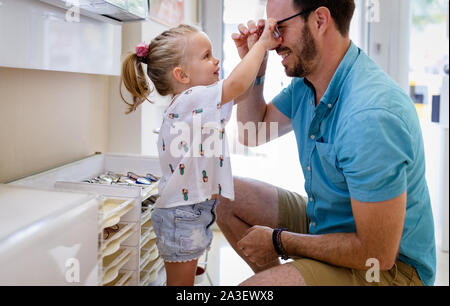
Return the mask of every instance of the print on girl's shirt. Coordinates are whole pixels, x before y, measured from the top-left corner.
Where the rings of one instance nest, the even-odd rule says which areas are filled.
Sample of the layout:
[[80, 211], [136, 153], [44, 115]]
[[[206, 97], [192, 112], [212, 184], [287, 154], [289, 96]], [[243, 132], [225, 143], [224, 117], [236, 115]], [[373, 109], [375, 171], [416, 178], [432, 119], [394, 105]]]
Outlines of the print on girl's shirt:
[[234, 201], [234, 189], [228, 145], [225, 135], [225, 126], [230, 118], [233, 110], [233, 101], [221, 106], [223, 80], [210, 86], [200, 86], [194, 87], [175, 97], [163, 114], [165, 119], [161, 125], [158, 143], [159, 159], [162, 171], [162, 175], [158, 187], [160, 196], [155, 204], [155, 208], [168, 208], [199, 203], [218, 194]]
[[188, 190], [187, 189], [183, 189], [182, 191], [184, 198], [185, 201], [188, 201]]
[[179, 168], [180, 170], [180, 174], [183, 175], [184, 175], [185, 165], [184, 164], [180, 164]]
[[183, 149], [184, 149], [186, 153], [189, 151], [189, 148], [186, 142], [187, 141], [181, 141], [181, 145]]

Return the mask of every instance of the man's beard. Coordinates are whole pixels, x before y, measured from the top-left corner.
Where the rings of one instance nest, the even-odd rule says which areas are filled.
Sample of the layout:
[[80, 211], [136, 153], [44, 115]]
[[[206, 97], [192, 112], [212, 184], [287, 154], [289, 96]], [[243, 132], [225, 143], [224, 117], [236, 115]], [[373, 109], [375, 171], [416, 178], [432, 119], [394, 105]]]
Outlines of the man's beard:
[[302, 34], [302, 39], [295, 44], [292, 54], [296, 57], [297, 61], [296, 65], [292, 68], [285, 67], [285, 71], [287, 76], [292, 77], [305, 77], [312, 73], [313, 69], [315, 65], [315, 61], [317, 54], [317, 50], [316, 45], [308, 25], [306, 24], [303, 29]]

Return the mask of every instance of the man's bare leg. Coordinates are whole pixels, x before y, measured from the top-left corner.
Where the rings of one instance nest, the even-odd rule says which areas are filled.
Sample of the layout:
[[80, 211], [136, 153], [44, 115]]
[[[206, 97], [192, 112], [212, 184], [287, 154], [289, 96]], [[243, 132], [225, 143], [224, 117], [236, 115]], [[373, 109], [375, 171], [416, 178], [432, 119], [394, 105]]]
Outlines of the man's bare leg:
[[261, 272], [256, 274], [239, 285], [241, 286], [302, 286], [306, 286], [305, 281], [300, 272], [294, 265], [288, 263], [286, 264], [280, 265]]
[[237, 247], [237, 242], [242, 239], [248, 229], [256, 225], [267, 226], [273, 228], [278, 227], [278, 195], [276, 187], [266, 183], [251, 179], [236, 177], [234, 178], [235, 196], [235, 201], [231, 201], [225, 198], [220, 197], [220, 203], [217, 207], [217, 223], [222, 232], [230, 244], [234, 249], [247, 263], [252, 269], [256, 273], [278, 265], [280, 265], [278, 260], [263, 267], [259, 267], [249, 261], [243, 253]]

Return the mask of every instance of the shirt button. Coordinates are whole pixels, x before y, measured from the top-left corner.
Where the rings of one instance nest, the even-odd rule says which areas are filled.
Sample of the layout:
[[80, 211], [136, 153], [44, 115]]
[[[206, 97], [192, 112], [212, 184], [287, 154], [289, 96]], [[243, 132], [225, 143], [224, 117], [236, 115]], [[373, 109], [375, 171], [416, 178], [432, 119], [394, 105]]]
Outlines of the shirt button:
[[332, 104], [328, 104], [328, 108], [332, 108]]
[[314, 200], [311, 196], [309, 199], [310, 202], [313, 202]]
[[311, 139], [314, 140], [315, 139], [315, 135], [311, 135]]
[[313, 105], [314, 103], [313, 99], [312, 101], [311, 99], [310, 104]]
[[307, 168], [308, 171], [311, 171], [311, 167], [309, 165]]
[[316, 222], [312, 222], [311, 225], [313, 227], [317, 226], [316, 225]]

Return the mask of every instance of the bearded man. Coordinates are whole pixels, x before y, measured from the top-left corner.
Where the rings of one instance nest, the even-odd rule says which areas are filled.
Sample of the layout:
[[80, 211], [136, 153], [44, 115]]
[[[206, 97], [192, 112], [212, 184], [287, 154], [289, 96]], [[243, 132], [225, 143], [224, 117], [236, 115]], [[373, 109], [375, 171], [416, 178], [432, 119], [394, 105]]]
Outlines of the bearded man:
[[[264, 100], [263, 91], [267, 60], [262, 66], [253, 87], [239, 99], [238, 120], [244, 125], [251, 122], [260, 129], [278, 123], [279, 137], [291, 131], [295, 132], [300, 162], [305, 180], [306, 197], [259, 181], [238, 177], [234, 178], [235, 202], [222, 198], [217, 208], [218, 225], [231, 245], [256, 274], [241, 284], [251, 286], [272, 285], [434, 285], [436, 262], [433, 218], [425, 174], [425, 164], [423, 140], [417, 114], [413, 102], [369, 57], [349, 39], [349, 28], [355, 7], [354, 0], [267, 0], [267, 17], [278, 20], [278, 33], [283, 40], [276, 50], [281, 57], [287, 75], [293, 77], [292, 82], [269, 103]], [[232, 35], [242, 59], [258, 39], [264, 21], [249, 21], [247, 26], [239, 25], [239, 32]], [[262, 145], [244, 133], [240, 138], [243, 144]], [[291, 260], [281, 264], [278, 257]]]

